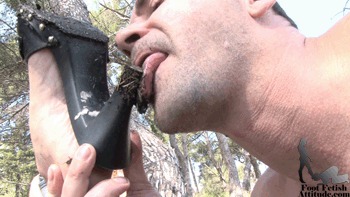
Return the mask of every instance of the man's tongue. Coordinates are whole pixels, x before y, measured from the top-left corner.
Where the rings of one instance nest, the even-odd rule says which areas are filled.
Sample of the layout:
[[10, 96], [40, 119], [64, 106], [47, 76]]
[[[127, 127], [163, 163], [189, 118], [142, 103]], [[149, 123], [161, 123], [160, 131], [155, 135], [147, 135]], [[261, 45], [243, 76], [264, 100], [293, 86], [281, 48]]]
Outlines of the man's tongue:
[[155, 53], [153, 53], [153, 54], [147, 57], [143, 64], [144, 74], [142, 84], [141, 93], [143, 98], [148, 102], [149, 102], [150, 98], [153, 93], [153, 84], [155, 73], [160, 64], [168, 57], [164, 54], [159, 52]]

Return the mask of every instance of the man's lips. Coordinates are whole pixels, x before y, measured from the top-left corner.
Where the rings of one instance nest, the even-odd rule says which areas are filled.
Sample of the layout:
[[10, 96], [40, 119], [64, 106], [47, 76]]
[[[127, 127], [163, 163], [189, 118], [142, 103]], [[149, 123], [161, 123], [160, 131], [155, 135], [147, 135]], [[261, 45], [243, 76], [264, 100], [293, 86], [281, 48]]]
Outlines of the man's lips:
[[148, 102], [149, 102], [150, 98], [153, 93], [153, 84], [155, 73], [160, 64], [167, 58], [167, 55], [163, 53], [159, 52], [157, 52], [148, 56], [143, 63], [142, 67], [143, 69], [144, 74], [143, 75], [143, 79], [141, 85], [141, 94], [144, 99]]

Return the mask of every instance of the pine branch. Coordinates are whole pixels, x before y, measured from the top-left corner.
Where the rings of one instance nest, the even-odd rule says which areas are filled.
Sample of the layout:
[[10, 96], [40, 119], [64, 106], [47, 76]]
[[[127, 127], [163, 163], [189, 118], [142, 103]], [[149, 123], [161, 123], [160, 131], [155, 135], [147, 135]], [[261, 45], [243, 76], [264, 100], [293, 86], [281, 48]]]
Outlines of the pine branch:
[[11, 117], [8, 118], [7, 121], [11, 120], [13, 118], [19, 113], [24, 110], [28, 105], [29, 107], [29, 102], [27, 103], [18, 110], [14, 112], [11, 116]]
[[112, 9], [101, 3], [99, 3], [100, 5], [106, 9], [111, 11], [117, 14], [119, 18], [121, 18], [123, 20], [129, 20], [129, 17], [113, 9]]
[[16, 29], [9, 24], [5, 21], [0, 18], [0, 22], [4, 23], [7, 27], [10, 27], [8, 28], [14, 32], [16, 32]]
[[128, 1], [126, 0], [123, 1], [127, 4], [128, 7], [132, 7]]
[[[7, 46], [5, 43], [1, 42], [0, 43], [1, 45], [12, 53], [13, 53], [13, 54], [15, 57], [18, 56], [16, 52], [17, 51], [15, 51]], [[0, 18], [0, 20], [1, 20], [1, 19]]]

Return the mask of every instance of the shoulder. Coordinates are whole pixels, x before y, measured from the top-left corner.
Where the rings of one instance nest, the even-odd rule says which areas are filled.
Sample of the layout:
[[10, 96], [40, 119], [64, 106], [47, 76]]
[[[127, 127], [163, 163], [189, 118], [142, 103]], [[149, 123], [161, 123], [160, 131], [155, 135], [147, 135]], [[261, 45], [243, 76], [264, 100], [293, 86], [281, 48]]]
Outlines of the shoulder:
[[270, 168], [268, 168], [264, 174], [260, 177], [254, 188], [252, 192], [252, 197], [266, 196], [273, 197], [281, 197], [279, 196], [293, 197], [297, 196], [300, 192], [301, 187], [300, 183], [283, 175], [282, 175], [275, 171]]

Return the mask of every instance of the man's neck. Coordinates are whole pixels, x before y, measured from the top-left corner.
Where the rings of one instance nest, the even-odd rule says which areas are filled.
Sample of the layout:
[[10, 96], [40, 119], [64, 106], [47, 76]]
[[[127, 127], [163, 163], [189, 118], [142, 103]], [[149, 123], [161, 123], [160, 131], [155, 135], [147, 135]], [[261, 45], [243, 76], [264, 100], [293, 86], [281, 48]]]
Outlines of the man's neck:
[[333, 165], [338, 166], [341, 172], [349, 173], [350, 168], [345, 168], [348, 164], [344, 159], [344, 155], [348, 148], [344, 140], [350, 138], [350, 88], [349, 84], [350, 76], [350, 65], [345, 63], [350, 62], [349, 55], [350, 37], [345, 33], [350, 31], [349, 15], [328, 32], [319, 38], [305, 39], [301, 36], [294, 33], [290, 33], [291, 39], [276, 40], [277, 45], [266, 46], [272, 50], [265, 50], [253, 69], [251, 77], [253, 79], [247, 87], [244, 104], [239, 115], [233, 116], [228, 135], [269, 165], [278, 171], [297, 179], [297, 169], [299, 164], [297, 146], [302, 137], [308, 140], [307, 148], [311, 157], [315, 159], [314, 165], [316, 171], [321, 171]]

